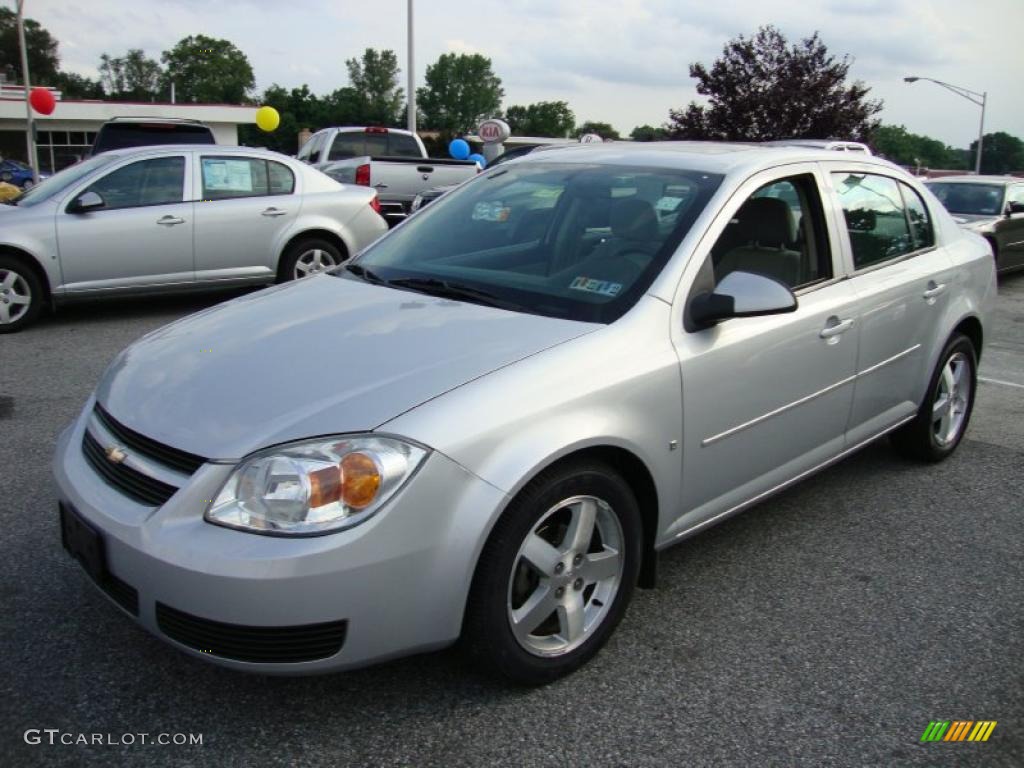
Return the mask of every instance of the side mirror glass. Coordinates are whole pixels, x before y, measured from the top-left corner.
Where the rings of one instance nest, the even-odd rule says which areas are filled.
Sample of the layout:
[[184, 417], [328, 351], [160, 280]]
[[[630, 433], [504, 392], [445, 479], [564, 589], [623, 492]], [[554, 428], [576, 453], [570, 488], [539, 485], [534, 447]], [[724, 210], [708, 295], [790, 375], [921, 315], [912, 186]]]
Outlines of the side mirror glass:
[[797, 299], [787, 286], [771, 278], [758, 274], [734, 270], [724, 277], [711, 293], [700, 293], [691, 300], [690, 315], [694, 323], [706, 328], [722, 320], [736, 317], [749, 317], [794, 312], [797, 308]]
[[100, 209], [105, 207], [105, 202], [101, 195], [94, 191], [87, 191], [74, 200], [67, 210], [71, 213], [82, 213]]

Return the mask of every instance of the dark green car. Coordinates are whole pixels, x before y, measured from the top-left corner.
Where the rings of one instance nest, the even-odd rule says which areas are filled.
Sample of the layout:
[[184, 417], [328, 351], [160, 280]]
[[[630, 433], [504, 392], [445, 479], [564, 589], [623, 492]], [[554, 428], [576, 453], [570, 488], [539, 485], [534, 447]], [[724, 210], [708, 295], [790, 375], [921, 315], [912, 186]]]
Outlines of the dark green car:
[[985, 237], [992, 246], [998, 273], [1024, 268], [1024, 179], [1006, 176], [987, 176], [965, 175], [949, 177], [927, 182], [926, 186], [931, 190], [962, 227]]

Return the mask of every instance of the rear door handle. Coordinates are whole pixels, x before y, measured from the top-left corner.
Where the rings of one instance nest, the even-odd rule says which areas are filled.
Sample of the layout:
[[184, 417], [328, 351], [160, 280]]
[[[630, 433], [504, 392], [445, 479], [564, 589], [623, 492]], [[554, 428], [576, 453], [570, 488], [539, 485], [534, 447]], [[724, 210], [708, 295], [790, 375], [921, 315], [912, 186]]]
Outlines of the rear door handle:
[[377, 189], [384, 189], [388, 188], [388, 184], [381, 182], [378, 183], [372, 186]]
[[933, 281], [929, 281], [928, 286], [922, 295], [926, 299], [932, 299], [940, 295], [945, 292], [947, 288], [947, 284], [943, 283], [936, 283]]
[[825, 327], [819, 332], [819, 336], [824, 339], [827, 339], [838, 336], [851, 328], [854, 324], [854, 319], [850, 318], [840, 321], [838, 317], [833, 316], [828, 319]]
[[185, 219], [169, 215], [166, 215], [158, 219], [156, 223], [163, 226], [172, 226], [185, 223]]
[[273, 207], [269, 207], [263, 211], [260, 215], [268, 217], [276, 217], [286, 215], [287, 211], [283, 210]]

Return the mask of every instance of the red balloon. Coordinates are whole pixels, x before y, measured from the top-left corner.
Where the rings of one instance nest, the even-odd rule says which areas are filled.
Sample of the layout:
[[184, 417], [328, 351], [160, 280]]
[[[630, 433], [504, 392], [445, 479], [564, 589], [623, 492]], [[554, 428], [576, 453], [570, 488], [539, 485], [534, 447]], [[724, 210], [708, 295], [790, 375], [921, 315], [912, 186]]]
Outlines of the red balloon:
[[32, 107], [38, 112], [43, 115], [49, 115], [53, 113], [56, 105], [56, 100], [52, 93], [48, 88], [36, 87], [30, 90], [29, 97], [29, 101]]

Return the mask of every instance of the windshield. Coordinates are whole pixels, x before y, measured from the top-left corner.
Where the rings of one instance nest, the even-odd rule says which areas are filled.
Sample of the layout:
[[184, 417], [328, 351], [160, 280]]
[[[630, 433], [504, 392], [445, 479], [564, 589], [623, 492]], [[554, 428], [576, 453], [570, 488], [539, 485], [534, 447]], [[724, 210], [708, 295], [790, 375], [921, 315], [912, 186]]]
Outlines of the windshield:
[[114, 161], [116, 157], [107, 155], [94, 157], [73, 165], [42, 181], [22, 194], [16, 201], [18, 207], [30, 207], [46, 200], [53, 198], [94, 171]]
[[[647, 289], [720, 184], [721, 175], [656, 168], [530, 162], [501, 166], [450, 192], [362, 253], [354, 279], [374, 279], [430, 292], [474, 300], [465, 289], [490, 296], [496, 304], [535, 314], [608, 324], [626, 312]], [[351, 269], [336, 274], [352, 275]]]
[[997, 216], [1002, 213], [1003, 205], [1004, 187], [1000, 185], [973, 183], [933, 182], [926, 185], [949, 212], [973, 215], [988, 215]]

